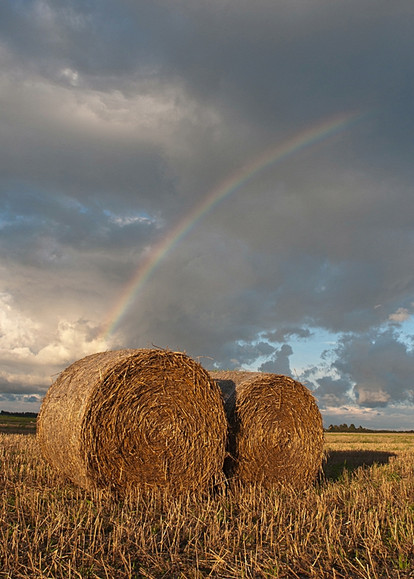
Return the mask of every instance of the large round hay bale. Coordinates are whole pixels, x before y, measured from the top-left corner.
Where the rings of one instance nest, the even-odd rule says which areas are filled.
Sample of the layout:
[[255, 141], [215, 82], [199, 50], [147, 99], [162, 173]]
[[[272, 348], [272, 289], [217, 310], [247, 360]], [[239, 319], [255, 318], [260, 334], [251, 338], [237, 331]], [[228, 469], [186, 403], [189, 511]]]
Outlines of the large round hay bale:
[[227, 434], [227, 425], [220, 389], [201, 365], [183, 353], [156, 349], [109, 351], [88, 356], [76, 362], [63, 371], [49, 389], [43, 401], [37, 423], [37, 435], [43, 455], [48, 462], [75, 483], [87, 488], [109, 488], [114, 489], [164, 487], [175, 491], [200, 488], [209, 484], [222, 472]]
[[226, 413], [230, 424], [229, 451], [231, 458], [230, 471], [237, 478], [244, 482], [261, 484], [265, 486], [272, 486], [276, 484], [288, 484], [298, 488], [306, 487], [315, 478], [321, 467], [323, 455], [323, 427], [321, 415], [314, 398], [310, 391], [300, 383], [287, 376], [254, 372], [232, 371], [210, 372], [222, 390], [225, 401]]

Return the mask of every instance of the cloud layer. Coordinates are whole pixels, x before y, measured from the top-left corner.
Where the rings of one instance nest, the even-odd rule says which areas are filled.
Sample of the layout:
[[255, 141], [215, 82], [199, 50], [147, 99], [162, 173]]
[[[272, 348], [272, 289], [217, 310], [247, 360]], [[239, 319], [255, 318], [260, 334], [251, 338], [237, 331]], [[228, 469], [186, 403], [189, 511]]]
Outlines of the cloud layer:
[[[159, 346], [185, 350], [211, 367], [245, 367], [290, 374], [297, 341], [313, 352], [319, 332], [330, 332], [335, 342], [324, 353], [315, 351], [312, 364], [299, 364], [299, 377], [313, 388], [327, 421], [347, 421], [410, 428], [414, 369], [412, 334], [414, 253], [412, 247], [414, 90], [413, 40], [414, 6], [405, 0], [277, 2], [158, 0], [151, 2], [8, 0], [0, 4], [0, 303], [0, 403], [7, 409], [36, 408], [56, 373], [80, 357], [109, 348]], [[341, 114], [360, 114], [358, 122], [269, 166], [214, 207], [166, 252], [118, 318], [112, 334], [104, 334], [105, 323], [152, 251], [222, 183], [268, 150]]]

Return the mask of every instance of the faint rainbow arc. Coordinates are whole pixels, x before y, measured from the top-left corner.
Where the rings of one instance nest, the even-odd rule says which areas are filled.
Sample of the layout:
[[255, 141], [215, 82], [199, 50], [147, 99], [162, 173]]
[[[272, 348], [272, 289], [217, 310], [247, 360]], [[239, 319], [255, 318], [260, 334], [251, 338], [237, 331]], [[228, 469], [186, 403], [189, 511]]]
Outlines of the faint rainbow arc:
[[354, 112], [338, 115], [303, 131], [278, 145], [271, 148], [243, 166], [239, 170], [222, 181], [213, 189], [160, 240], [155, 244], [145, 257], [128, 283], [127, 283], [114, 306], [109, 313], [100, 334], [100, 339], [106, 339], [112, 334], [122, 317], [132, 304], [139, 291], [168, 252], [208, 213], [220, 202], [246, 183], [267, 167], [286, 158], [290, 155], [327, 138], [341, 131], [360, 119], [364, 114]]

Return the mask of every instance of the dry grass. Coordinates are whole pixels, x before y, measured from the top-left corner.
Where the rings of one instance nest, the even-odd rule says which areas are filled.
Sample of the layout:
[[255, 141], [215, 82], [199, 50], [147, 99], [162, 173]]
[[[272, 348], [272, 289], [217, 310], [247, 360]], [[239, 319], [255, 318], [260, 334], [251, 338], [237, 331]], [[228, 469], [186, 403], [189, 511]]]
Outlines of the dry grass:
[[279, 484], [303, 488], [312, 483], [321, 467], [324, 443], [322, 418], [313, 395], [305, 386], [289, 377], [282, 375], [240, 371], [209, 372], [222, 389], [225, 402], [226, 413], [231, 427], [229, 450], [234, 462], [228, 466], [235, 477], [246, 483], [260, 484], [269, 487]]
[[[107, 579], [216, 578], [354, 578], [373, 579], [394, 578], [405, 579], [414, 575], [414, 450], [397, 450], [389, 443], [387, 452], [396, 454], [383, 464], [361, 465], [352, 472], [345, 470], [337, 480], [325, 478], [303, 492], [284, 488], [269, 491], [251, 486], [222, 487], [214, 491], [173, 496], [159, 490], [130, 492], [121, 500], [102, 490], [84, 490], [65, 481], [42, 459], [34, 435], [0, 435], [0, 579], [47, 579], [98, 578]], [[342, 451], [338, 443], [333, 451]]]
[[73, 482], [85, 488], [110, 488], [122, 492], [129, 487], [167, 487], [175, 492], [206, 486], [222, 475], [227, 433], [227, 426], [220, 390], [204, 369], [184, 353], [158, 349], [122, 350], [95, 354], [79, 360], [62, 372], [46, 394], [38, 419], [38, 440], [46, 460]]
[[357, 450], [388, 451], [398, 453], [410, 450], [414, 452], [414, 433], [395, 432], [391, 433], [380, 433], [376, 432], [368, 433], [335, 433], [327, 432], [325, 435], [325, 446], [326, 450], [350, 450], [348, 451]]

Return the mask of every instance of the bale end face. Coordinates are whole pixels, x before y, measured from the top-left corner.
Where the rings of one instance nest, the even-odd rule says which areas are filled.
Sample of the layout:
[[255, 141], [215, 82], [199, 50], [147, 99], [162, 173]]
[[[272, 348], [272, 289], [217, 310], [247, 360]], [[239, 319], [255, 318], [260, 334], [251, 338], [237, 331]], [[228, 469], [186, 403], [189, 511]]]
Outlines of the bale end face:
[[246, 483], [258, 483], [264, 486], [289, 485], [298, 488], [306, 487], [314, 480], [322, 465], [324, 439], [322, 418], [313, 396], [305, 386], [289, 377], [280, 375], [242, 372], [212, 372], [219, 385], [226, 382], [233, 380], [235, 393], [227, 398], [226, 411], [231, 429], [229, 440], [229, 451], [233, 459], [228, 466], [235, 477]]
[[147, 488], [168, 488], [174, 491], [201, 488], [220, 476], [224, 460], [227, 425], [219, 388], [201, 366], [184, 353], [149, 348], [148, 350], [126, 350], [102, 353], [82, 359], [65, 370], [51, 387], [43, 403], [38, 424], [38, 436], [45, 458], [74, 482], [86, 487], [125, 489], [132, 487]]

